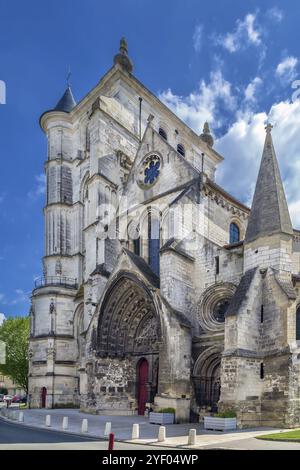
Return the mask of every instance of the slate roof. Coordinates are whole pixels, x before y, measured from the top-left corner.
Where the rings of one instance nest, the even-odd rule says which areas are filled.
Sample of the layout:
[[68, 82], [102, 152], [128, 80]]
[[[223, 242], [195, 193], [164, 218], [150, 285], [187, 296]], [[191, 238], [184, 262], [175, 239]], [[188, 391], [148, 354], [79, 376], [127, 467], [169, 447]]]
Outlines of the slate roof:
[[76, 106], [76, 102], [72, 93], [70, 86], [68, 86], [64, 93], [62, 97], [58, 102], [54, 109], [54, 110], [59, 111], [67, 112], [68, 113]]
[[243, 275], [237, 288], [234, 295], [231, 300], [229, 306], [225, 315], [226, 317], [230, 316], [234, 316], [238, 314], [241, 306], [246, 297], [257, 269], [257, 267], [249, 270]]
[[287, 296], [290, 299], [294, 300], [298, 297], [297, 296], [296, 292], [291, 282], [284, 280], [281, 279], [277, 276], [275, 276], [276, 281]]
[[283, 186], [271, 134], [271, 126], [268, 125], [261, 163], [258, 176], [245, 238], [246, 242], [252, 241], [260, 236], [269, 235], [275, 233], [284, 233], [293, 235], [293, 231]]
[[125, 253], [127, 254], [130, 259], [144, 275], [147, 279], [154, 287], [159, 288], [160, 284], [160, 278], [152, 271], [150, 267], [145, 261], [143, 258], [124, 248]]

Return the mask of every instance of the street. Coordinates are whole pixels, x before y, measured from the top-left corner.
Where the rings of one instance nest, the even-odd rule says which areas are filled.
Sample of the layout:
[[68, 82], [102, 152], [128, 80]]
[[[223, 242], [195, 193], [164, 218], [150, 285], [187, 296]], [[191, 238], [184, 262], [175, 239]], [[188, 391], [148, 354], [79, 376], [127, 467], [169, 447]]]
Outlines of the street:
[[[41, 429], [35, 429], [17, 424], [8, 422], [0, 418], [0, 450], [107, 450], [107, 440], [100, 441], [92, 438], [84, 437], [53, 431]], [[166, 448], [155, 446], [147, 446], [116, 442], [115, 445], [115, 450], [132, 450], [155, 449], [164, 449]]]

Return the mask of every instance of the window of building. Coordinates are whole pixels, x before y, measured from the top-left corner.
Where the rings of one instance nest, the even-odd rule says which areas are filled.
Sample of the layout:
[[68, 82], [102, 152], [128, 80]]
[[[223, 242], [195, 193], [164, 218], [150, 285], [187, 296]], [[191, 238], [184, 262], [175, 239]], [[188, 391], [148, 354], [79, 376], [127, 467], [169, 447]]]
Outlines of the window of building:
[[161, 127], [159, 129], [159, 133], [167, 142], [167, 134], [165, 130]]
[[226, 299], [220, 301], [214, 306], [213, 311], [213, 315], [216, 321], [220, 323], [223, 323], [225, 320], [225, 315], [228, 309], [230, 301]]
[[184, 158], [185, 156], [185, 150], [183, 145], [182, 144], [178, 144], [177, 147], [177, 152], [180, 153]]
[[231, 223], [230, 226], [230, 243], [236, 243], [240, 241], [240, 231], [238, 225], [235, 223]]
[[153, 272], [159, 276], [160, 267], [159, 264], [160, 237], [160, 223], [158, 218], [150, 211], [148, 213], [148, 261], [151, 268]]
[[296, 312], [296, 340], [299, 341], [300, 341], [300, 305], [299, 305]]
[[264, 305], [261, 305], [261, 323], [263, 323], [264, 319]]
[[134, 253], [139, 256], [140, 256], [140, 237], [137, 238], [133, 240], [133, 245]]
[[260, 378], [263, 379], [264, 379], [264, 365], [262, 362], [260, 365]]
[[215, 273], [218, 274], [219, 274], [220, 262], [219, 256], [216, 256], [215, 259]]

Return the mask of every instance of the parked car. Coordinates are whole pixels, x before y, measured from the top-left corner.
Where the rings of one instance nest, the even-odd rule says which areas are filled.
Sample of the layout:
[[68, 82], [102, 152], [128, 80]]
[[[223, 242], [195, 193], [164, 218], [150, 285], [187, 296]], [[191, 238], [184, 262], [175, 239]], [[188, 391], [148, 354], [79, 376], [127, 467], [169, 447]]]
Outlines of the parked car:
[[28, 404], [27, 403], [27, 396], [23, 396], [22, 398], [21, 396], [20, 403]]
[[12, 403], [19, 403], [21, 400], [21, 396], [19, 395], [14, 395], [12, 398]]
[[4, 401], [12, 401], [12, 396], [8, 395], [4, 395], [3, 400]]

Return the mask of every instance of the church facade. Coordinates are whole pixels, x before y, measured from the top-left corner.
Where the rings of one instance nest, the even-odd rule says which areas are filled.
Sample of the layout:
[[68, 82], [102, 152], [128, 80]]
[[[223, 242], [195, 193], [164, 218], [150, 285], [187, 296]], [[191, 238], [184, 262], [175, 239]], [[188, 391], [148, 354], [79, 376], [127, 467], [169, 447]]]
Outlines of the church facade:
[[214, 149], [214, 142], [207, 122], [200, 137], [189, 128], [135, 78], [125, 39], [120, 41], [120, 52], [114, 57], [114, 64], [94, 88], [77, 104], [69, 86], [57, 106], [41, 115], [40, 123], [49, 143], [46, 163], [45, 254], [43, 261], [43, 276], [38, 280], [32, 293], [30, 342], [29, 393], [31, 407], [79, 406], [84, 411], [102, 414], [144, 414], [147, 407], [156, 409], [175, 408], [177, 422], [196, 421], [209, 412], [231, 410], [236, 412], [239, 426], [269, 425], [291, 427], [300, 425], [300, 233], [292, 227], [271, 133], [271, 125], [266, 126], [266, 137], [251, 210], [215, 183], [215, 171], [224, 158]]

